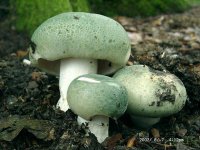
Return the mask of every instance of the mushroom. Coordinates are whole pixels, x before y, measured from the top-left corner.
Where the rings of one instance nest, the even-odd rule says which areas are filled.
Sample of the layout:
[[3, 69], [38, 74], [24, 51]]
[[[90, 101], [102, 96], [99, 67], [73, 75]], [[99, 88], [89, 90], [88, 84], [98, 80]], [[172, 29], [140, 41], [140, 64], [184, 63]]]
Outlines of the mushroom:
[[57, 107], [66, 112], [69, 108], [67, 101], [67, 92], [68, 87], [72, 80], [81, 75], [90, 73], [109, 74], [113, 73], [118, 69], [125, 65], [129, 58], [131, 46], [126, 32], [121, 25], [112, 19], [101, 15], [88, 13], [78, 12], [69, 12], [60, 14], [49, 19], [42, 23], [35, 31], [32, 36], [31, 41], [29, 53], [30, 62], [24, 59], [24, 63], [33, 65], [51, 74], [58, 75], [59, 77], [60, 98], [57, 104]]
[[69, 87], [67, 94], [67, 98], [70, 108], [73, 112], [79, 116], [78, 121], [79, 124], [88, 123], [89, 130], [95, 135], [100, 143], [103, 142], [108, 135], [109, 117], [115, 119], [115, 120], [122, 115], [123, 115], [127, 108], [128, 102], [128, 98], [127, 93], [125, 87], [121, 85], [118, 81], [110, 77], [94, 74], [86, 74], [88, 75], [83, 75], [79, 77], [72, 81]]
[[179, 78], [172, 74], [160, 71], [157, 71], [147, 66], [143, 65], [134, 65], [125, 67], [117, 72], [113, 77], [113, 78], [117, 80], [126, 87], [128, 94], [128, 105], [127, 112], [131, 117], [131, 118], [136, 125], [143, 128], [147, 128], [158, 122], [159, 122], [160, 118], [174, 114], [181, 110], [185, 104], [187, 97], [186, 90], [182, 82]]

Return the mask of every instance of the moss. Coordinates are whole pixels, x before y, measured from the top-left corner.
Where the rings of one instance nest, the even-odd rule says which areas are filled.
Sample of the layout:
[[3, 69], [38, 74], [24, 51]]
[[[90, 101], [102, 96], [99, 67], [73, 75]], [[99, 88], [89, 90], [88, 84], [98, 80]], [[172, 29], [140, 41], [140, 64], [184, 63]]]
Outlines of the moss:
[[[92, 10], [93, 10], [98, 13], [105, 15], [112, 16], [118, 15], [133, 16], [153, 16], [158, 14], [165, 13], [180, 12], [184, 10], [190, 6], [191, 2], [188, 0], [124, 0], [100, 0], [92, 1], [94, 0], [89, 0], [90, 4], [91, 2]], [[199, 0], [195, 0], [197, 1]]]
[[90, 10], [88, 6], [88, 4], [87, 0], [70, 0], [71, 5], [73, 9], [73, 11], [78, 12], [89, 12]]
[[158, 14], [165, 13], [180, 12], [188, 8], [194, 4], [200, 3], [200, 0], [94, 0], [54, 0], [50, 0], [52, 1], [46, 0], [11, 0], [11, 6], [15, 8], [15, 12], [17, 17], [16, 20], [16, 26], [17, 30], [23, 31], [27, 31], [31, 35], [36, 28], [46, 19], [55, 15], [63, 12], [74, 11], [90, 12], [90, 10], [96, 13], [102, 14], [107, 16], [111, 16], [122, 15], [133, 17], [134, 16], [153, 16]]
[[15, 7], [14, 11], [16, 14], [16, 29], [20, 31], [26, 31], [30, 36], [36, 28], [45, 20], [53, 16], [63, 12], [78, 11], [89, 11], [87, 4], [85, 0], [77, 0], [73, 1], [69, 0], [50, 0], [52, 1], [46, 0], [29, 0], [31, 1], [25, 0], [11, 0], [11, 5], [14, 9]]

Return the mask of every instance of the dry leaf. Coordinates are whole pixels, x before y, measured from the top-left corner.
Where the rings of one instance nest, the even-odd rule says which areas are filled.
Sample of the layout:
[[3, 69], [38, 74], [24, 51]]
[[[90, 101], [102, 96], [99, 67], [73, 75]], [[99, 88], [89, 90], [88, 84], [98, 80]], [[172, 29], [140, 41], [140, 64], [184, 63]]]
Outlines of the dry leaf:
[[179, 129], [177, 132], [178, 136], [182, 137], [185, 136], [186, 132], [187, 134], [187, 129]]
[[165, 18], [166, 17], [162, 16], [161, 17], [154, 21], [153, 22], [152, 24], [155, 26], [159, 26], [163, 24], [162, 23]]
[[108, 150], [113, 150], [113, 149], [116, 145], [116, 143], [122, 139], [122, 134], [121, 133], [117, 133], [119, 134], [114, 135], [110, 138], [108, 139], [107, 144]]
[[151, 130], [151, 134], [152, 134], [154, 138], [160, 138], [159, 130], [155, 128], [152, 128]]
[[25, 57], [28, 53], [28, 51], [20, 50], [19, 49], [16, 53], [17, 57], [21, 57], [19, 58]]

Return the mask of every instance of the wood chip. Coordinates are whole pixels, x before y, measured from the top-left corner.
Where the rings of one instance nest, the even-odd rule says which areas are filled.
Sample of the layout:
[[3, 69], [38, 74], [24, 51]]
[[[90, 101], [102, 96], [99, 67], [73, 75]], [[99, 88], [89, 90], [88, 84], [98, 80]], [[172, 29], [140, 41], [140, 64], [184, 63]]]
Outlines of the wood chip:
[[131, 148], [135, 146], [137, 142], [136, 137], [138, 136], [136, 135], [135, 135], [129, 139], [127, 143], [127, 148]]
[[41, 72], [32, 72], [32, 75], [31, 73], [32, 80], [36, 81], [40, 81], [41, 79], [41, 74], [42, 76]]
[[28, 53], [28, 51], [20, 50], [19, 49], [16, 53], [17, 57], [21, 57], [19, 58], [25, 57]]

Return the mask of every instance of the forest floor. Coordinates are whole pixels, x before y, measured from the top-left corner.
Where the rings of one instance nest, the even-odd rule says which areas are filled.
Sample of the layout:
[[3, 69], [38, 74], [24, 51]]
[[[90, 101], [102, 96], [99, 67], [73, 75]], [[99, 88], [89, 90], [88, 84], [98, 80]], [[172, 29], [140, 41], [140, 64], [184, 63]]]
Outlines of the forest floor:
[[128, 64], [145, 64], [157, 70], [166, 70], [178, 76], [183, 82], [187, 90], [188, 96], [187, 103], [183, 110], [176, 114], [166, 118], [162, 118], [160, 122], [151, 128], [147, 130], [136, 129], [126, 114], [116, 122], [110, 119], [110, 136], [101, 145], [97, 142], [96, 137], [92, 134], [87, 135], [84, 130], [85, 126], [78, 127], [76, 120], [76, 116], [70, 110], [65, 113], [54, 108], [59, 97], [59, 90], [57, 78], [33, 67], [23, 65], [22, 60], [27, 57], [27, 49], [29, 42], [29, 38], [24, 34], [15, 31], [15, 27], [10, 22], [9, 18], [4, 18], [0, 23], [0, 120], [0, 150], [17, 150], [50, 149], [54, 150], [65, 149], [97, 150], [106, 149], [112, 150], [113, 149], [119, 150], [128, 149], [140, 150], [144, 149], [153, 150], [187, 150], [200, 149], [200, 75], [200, 7], [198, 7], [183, 13], [179, 14], [162, 15], [144, 19], [134, 19], [121, 16], [114, 18], [122, 24], [127, 31], [131, 40], [132, 48], [132, 55]]

